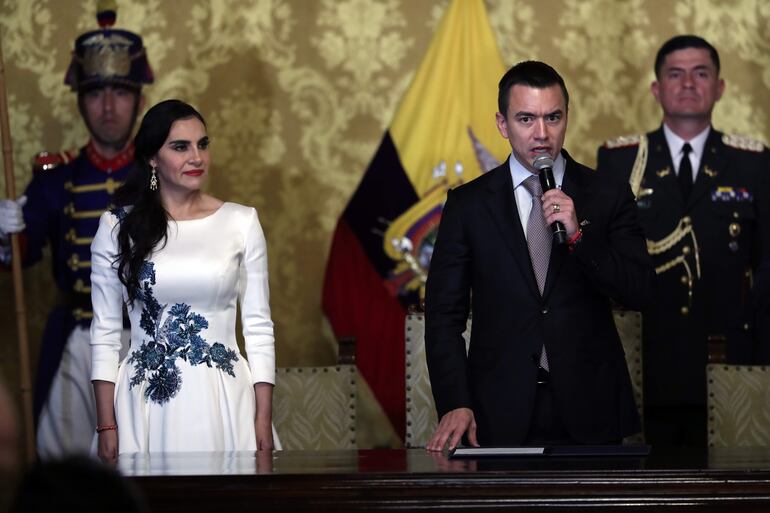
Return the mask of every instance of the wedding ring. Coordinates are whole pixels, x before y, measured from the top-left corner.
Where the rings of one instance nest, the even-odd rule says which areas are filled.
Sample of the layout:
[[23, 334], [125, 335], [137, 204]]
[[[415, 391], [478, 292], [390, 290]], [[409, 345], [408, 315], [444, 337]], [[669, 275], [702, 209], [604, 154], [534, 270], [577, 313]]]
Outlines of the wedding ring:
[[552, 207], [553, 212], [555, 213], [560, 212], [560, 205], [558, 204], [553, 204]]

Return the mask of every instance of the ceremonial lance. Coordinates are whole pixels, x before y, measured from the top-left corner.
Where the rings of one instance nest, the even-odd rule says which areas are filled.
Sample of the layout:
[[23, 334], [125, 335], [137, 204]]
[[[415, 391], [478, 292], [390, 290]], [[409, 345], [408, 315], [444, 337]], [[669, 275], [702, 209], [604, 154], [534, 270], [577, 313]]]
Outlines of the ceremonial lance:
[[[32, 409], [32, 391], [30, 375], [29, 340], [27, 329], [25, 301], [22, 273], [21, 254], [18, 234], [11, 234], [12, 252], [12, 272], [15, 297], [16, 317], [19, 351], [19, 370], [21, 401], [23, 416], [27, 461], [31, 463], [35, 458], [35, 450], [34, 429]], [[0, 36], [0, 134], [2, 141], [2, 149], [7, 199], [16, 200], [12, 143], [10, 132], [7, 98], [4, 60], [2, 50], [2, 39]]]

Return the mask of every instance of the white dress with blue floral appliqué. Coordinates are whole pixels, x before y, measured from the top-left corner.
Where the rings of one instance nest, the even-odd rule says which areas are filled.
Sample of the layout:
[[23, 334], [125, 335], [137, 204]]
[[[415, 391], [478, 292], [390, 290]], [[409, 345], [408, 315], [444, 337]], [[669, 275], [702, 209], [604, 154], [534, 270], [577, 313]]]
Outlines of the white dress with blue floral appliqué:
[[[127, 358], [118, 363], [122, 322], [122, 307], [127, 298], [125, 287], [120, 282], [114, 264], [118, 252], [117, 225], [125, 211], [103, 213], [92, 247], [92, 294], [94, 316], [91, 327], [92, 379], [115, 382], [115, 407], [120, 453], [156, 452], [256, 450], [254, 382], [275, 383], [275, 364], [273, 324], [270, 317], [266, 243], [255, 209], [227, 202], [206, 218], [183, 221], [169, 221], [167, 242], [148, 258], [140, 273], [141, 293], [128, 311], [131, 324], [131, 345]], [[235, 337], [236, 314], [239, 301], [247, 360], [240, 354]], [[276, 449], [280, 444], [274, 431]]]

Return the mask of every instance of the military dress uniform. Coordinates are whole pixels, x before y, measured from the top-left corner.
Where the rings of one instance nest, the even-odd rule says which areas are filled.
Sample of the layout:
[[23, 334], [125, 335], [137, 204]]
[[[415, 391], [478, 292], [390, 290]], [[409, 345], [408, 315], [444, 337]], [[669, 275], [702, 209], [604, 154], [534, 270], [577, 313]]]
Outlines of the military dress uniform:
[[[35, 406], [38, 455], [44, 459], [91, 452], [96, 422], [96, 409], [90, 377], [91, 372], [90, 323], [92, 318], [90, 273], [91, 269], [90, 245], [97, 230], [101, 214], [113, 205], [112, 197], [133, 167], [135, 148], [130, 144], [110, 160], [99, 154], [92, 141], [77, 153], [41, 154], [36, 159], [32, 180], [26, 190], [27, 204], [22, 208], [26, 228], [22, 235], [23, 258], [26, 266], [40, 260], [44, 246], [50, 246], [53, 274], [60, 296], [59, 304], [50, 315], [44, 331], [35, 389]], [[97, 17], [101, 28], [77, 37], [64, 83], [80, 94], [102, 87], [123, 87], [139, 93], [143, 84], [153, 83], [153, 77], [141, 37], [129, 31], [111, 28], [116, 16], [114, 2], [102, 2]]]
[[[751, 282], [760, 263], [767, 255], [770, 229], [770, 152], [758, 141], [745, 137], [723, 134], [711, 128], [707, 138], [696, 179], [686, 201], [681, 191], [662, 127], [645, 135], [627, 136], [608, 141], [599, 149], [597, 168], [628, 180], [636, 197], [638, 215], [657, 274], [655, 300], [643, 314], [643, 348], [645, 429], [650, 443], [706, 446], [706, 385], [705, 370], [710, 354], [713, 359], [746, 364], [765, 358], [765, 348], [756, 347], [754, 333], [755, 313]], [[677, 434], [667, 431], [670, 426], [651, 425], [658, 409], [689, 417], [689, 430], [695, 434], [677, 443]]]
[[90, 142], [73, 159], [71, 154], [42, 155], [37, 158], [32, 180], [26, 190], [27, 202], [23, 209], [25, 222], [25, 264], [31, 264], [41, 259], [44, 245], [50, 245], [53, 275], [60, 295], [59, 305], [51, 312], [45, 330], [35, 388], [35, 410], [38, 420], [38, 452], [43, 459], [76, 452], [86, 452], [90, 449], [96, 417], [92, 386], [89, 378], [91, 357], [88, 331], [91, 319], [90, 245], [96, 232], [101, 214], [111, 206], [114, 193], [133, 166], [133, 145], [127, 148], [114, 158], [107, 160], [99, 155]]

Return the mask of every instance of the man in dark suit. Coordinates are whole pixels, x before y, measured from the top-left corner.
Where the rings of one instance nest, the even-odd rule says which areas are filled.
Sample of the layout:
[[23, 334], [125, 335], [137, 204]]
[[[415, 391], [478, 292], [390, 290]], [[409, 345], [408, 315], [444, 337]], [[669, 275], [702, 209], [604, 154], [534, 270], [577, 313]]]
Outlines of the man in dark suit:
[[[511, 142], [512, 154], [504, 164], [473, 181], [449, 192], [442, 216], [426, 288], [426, 345], [428, 366], [440, 423], [427, 448], [432, 451], [455, 447], [464, 434], [471, 445], [552, 444], [596, 444], [617, 442], [640, 429], [623, 351], [611, 314], [612, 300], [632, 308], [640, 308], [650, 295], [653, 271], [628, 185], [593, 171], [573, 160], [562, 148], [567, 126], [568, 94], [561, 76], [546, 63], [527, 61], [512, 67], [499, 82], [497, 123], [500, 133]], [[556, 188], [542, 194], [534, 162], [540, 156], [552, 157]], [[557, 221], [564, 225], [568, 241], [562, 245], [553, 242], [550, 225]], [[470, 309], [473, 314], [471, 341], [467, 355], [462, 335]]]
[[766, 350], [754, 346], [755, 313], [751, 297], [753, 274], [768, 251], [770, 220], [770, 153], [758, 140], [720, 133], [711, 126], [711, 112], [726, 87], [719, 75], [720, 65], [717, 49], [698, 36], [682, 35], [668, 40], [657, 53], [652, 93], [663, 109], [663, 126], [645, 135], [625, 136], [605, 143], [598, 151], [598, 170], [629, 181], [636, 198], [639, 216], [657, 272], [655, 299], [643, 313], [644, 418], [646, 440], [657, 445], [706, 446], [706, 393], [705, 370], [708, 359], [733, 363], [767, 362]]

